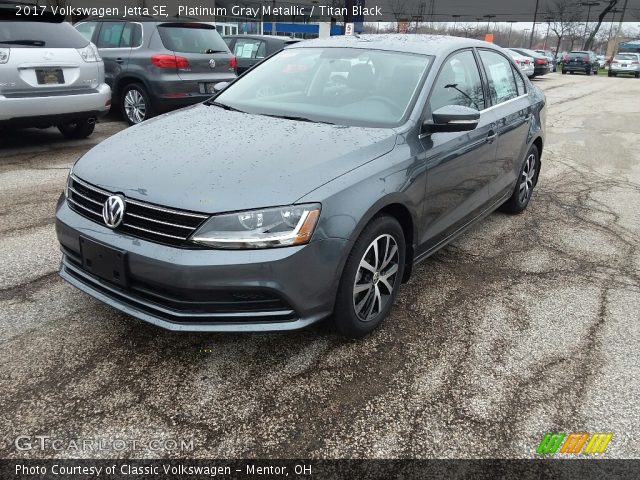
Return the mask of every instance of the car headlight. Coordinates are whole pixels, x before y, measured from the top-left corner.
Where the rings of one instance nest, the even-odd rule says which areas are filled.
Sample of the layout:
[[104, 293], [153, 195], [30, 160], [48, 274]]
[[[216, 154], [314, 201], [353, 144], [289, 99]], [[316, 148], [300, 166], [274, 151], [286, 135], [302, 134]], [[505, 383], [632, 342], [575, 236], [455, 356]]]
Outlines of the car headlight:
[[310, 240], [318, 220], [321, 208], [319, 204], [305, 204], [246, 211], [212, 216], [193, 234], [190, 241], [215, 248], [238, 249], [266, 248], [306, 244]]
[[94, 62], [98, 62], [102, 61], [97, 48], [94, 44], [90, 42], [85, 48], [77, 49], [84, 61], [89, 63]]
[[10, 57], [10, 49], [8, 48], [0, 48], [0, 64], [4, 64], [8, 62]]

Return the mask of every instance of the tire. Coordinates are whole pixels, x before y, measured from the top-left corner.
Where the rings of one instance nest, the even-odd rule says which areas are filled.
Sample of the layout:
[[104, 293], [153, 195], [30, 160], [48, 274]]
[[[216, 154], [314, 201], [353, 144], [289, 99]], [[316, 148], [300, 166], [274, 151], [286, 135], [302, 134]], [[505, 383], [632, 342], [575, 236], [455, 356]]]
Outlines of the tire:
[[396, 297], [404, 273], [406, 246], [403, 230], [396, 219], [386, 214], [374, 218], [365, 228], [353, 246], [345, 265], [338, 290], [333, 318], [334, 328], [343, 336], [351, 338], [360, 338], [368, 334], [381, 324], [388, 315]]
[[58, 125], [57, 127], [64, 137], [71, 139], [81, 139], [89, 137], [93, 132], [95, 128], [95, 119], [85, 119], [85, 120], [73, 123], [67, 124]]
[[122, 113], [126, 121], [131, 125], [135, 125], [154, 116], [154, 112], [150, 100], [150, 98], [144, 86], [139, 83], [131, 83], [124, 87], [120, 95], [120, 104]]
[[568, 72], [572, 75], [574, 74], [574, 71], [572, 71]]
[[539, 157], [538, 147], [533, 144], [528, 151], [519, 172], [517, 181], [512, 195], [500, 208], [504, 212], [512, 214], [518, 214], [524, 211], [528, 206], [538, 179], [540, 162]]
[[588, 76], [592, 75], [591, 74], [591, 70], [589, 69], [587, 70], [585, 70], [585, 74]]
[[640, 72], [636, 72], [635, 74], [635, 78], [640, 78]]
[[612, 77], [613, 75], [613, 74], [610, 70], [607, 74], [608, 77]]
[[564, 75], [568, 72], [566, 70], [562, 70], [562, 74]]

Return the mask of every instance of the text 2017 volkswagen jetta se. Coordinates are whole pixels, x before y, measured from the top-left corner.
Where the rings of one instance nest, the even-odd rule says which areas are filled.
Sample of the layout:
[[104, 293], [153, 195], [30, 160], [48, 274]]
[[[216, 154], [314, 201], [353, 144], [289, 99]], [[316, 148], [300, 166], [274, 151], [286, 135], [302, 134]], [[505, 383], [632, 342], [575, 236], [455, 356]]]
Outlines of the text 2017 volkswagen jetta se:
[[289, 46], [226, 87], [208, 102], [160, 117], [119, 133], [92, 149], [75, 164], [57, 208], [57, 233], [64, 254], [60, 274], [76, 287], [135, 317], [172, 330], [205, 331], [295, 330], [330, 316], [341, 334], [358, 337], [374, 329], [388, 314], [402, 281], [408, 278], [412, 265], [442, 247], [474, 222], [499, 207], [516, 214], [527, 207], [538, 178], [544, 136], [545, 96], [520, 73], [508, 54], [490, 43], [450, 37], [380, 35], [316, 40]]

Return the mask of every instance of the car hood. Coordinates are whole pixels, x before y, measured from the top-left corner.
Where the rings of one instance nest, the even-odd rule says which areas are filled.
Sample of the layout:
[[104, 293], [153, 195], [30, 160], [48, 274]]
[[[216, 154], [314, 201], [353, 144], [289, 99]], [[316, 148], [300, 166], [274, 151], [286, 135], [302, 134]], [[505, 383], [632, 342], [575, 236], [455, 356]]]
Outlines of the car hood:
[[73, 168], [74, 175], [106, 190], [120, 193], [130, 198], [185, 210], [212, 213], [290, 204], [316, 188], [392, 150], [395, 144], [396, 132], [392, 129], [349, 127], [289, 120], [225, 110], [218, 106], [199, 105], [161, 116], [125, 130], [100, 143], [81, 158]]

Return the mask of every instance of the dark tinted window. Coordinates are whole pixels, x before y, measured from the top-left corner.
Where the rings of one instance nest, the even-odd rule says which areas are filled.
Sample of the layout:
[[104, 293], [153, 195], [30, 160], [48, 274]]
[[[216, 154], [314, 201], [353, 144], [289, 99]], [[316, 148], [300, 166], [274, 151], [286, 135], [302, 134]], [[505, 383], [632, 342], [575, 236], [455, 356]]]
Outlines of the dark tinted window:
[[119, 48], [123, 31], [125, 27], [125, 22], [104, 22], [99, 34], [97, 46], [100, 48]]
[[492, 51], [486, 50], [480, 50], [480, 56], [485, 68], [486, 73], [488, 77], [490, 93], [494, 103], [497, 104], [509, 100], [518, 96], [518, 92], [510, 62], [502, 55]]
[[587, 58], [590, 56], [586, 53], [574, 52], [573, 53], [569, 53], [569, 58]]
[[23, 47], [46, 48], [84, 48], [89, 42], [87, 39], [68, 23], [28, 22], [18, 22], [0, 21], [0, 44], [7, 44]]
[[163, 44], [166, 48], [175, 52], [186, 53], [196, 53], [225, 52], [229, 51], [227, 45], [213, 26], [202, 24], [162, 24], [157, 28]]
[[484, 93], [480, 76], [474, 55], [471, 51], [463, 51], [448, 58], [445, 62], [434, 85], [429, 102], [429, 108], [431, 112], [448, 105], [459, 105], [480, 110], [485, 109]]

